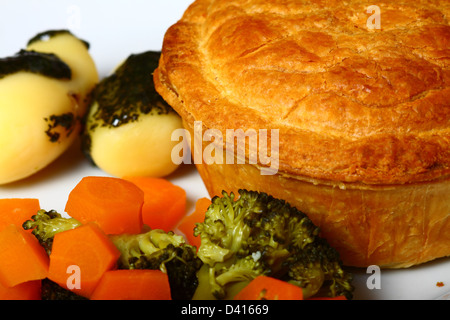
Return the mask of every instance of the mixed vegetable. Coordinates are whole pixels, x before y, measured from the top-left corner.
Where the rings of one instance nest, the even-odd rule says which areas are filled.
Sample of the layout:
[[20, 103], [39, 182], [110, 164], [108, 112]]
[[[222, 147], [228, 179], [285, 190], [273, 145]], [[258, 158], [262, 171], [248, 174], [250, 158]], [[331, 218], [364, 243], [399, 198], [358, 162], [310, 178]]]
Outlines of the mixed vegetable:
[[145, 299], [160, 300], [223, 299], [258, 300], [352, 299], [351, 275], [342, 268], [337, 252], [318, 236], [318, 230], [305, 215], [281, 200], [275, 199], [266, 194], [242, 190], [238, 198], [228, 193], [212, 199], [200, 198], [193, 213], [186, 215], [186, 194], [183, 189], [162, 178], [140, 178], [84, 177], [68, 196], [65, 216], [53, 210], [47, 211], [41, 208], [37, 199], [0, 199], [0, 299], [45, 300], [81, 300]]
[[211, 296], [220, 299], [234, 297], [235, 287], [244, 286], [254, 279], [260, 276], [274, 277], [302, 288], [303, 296], [307, 298], [318, 295], [333, 297], [343, 295], [350, 298], [352, 293], [351, 275], [344, 271], [337, 251], [328, 244], [326, 240], [319, 235], [320, 231], [306, 215], [288, 203], [264, 193], [245, 190], [239, 190], [239, 196], [223, 192], [222, 196], [214, 197], [206, 212], [203, 222], [197, 223], [193, 233], [202, 240], [197, 254], [205, 264], [198, 276], [207, 279], [203, 288], [196, 293], [196, 298], [205, 299]]

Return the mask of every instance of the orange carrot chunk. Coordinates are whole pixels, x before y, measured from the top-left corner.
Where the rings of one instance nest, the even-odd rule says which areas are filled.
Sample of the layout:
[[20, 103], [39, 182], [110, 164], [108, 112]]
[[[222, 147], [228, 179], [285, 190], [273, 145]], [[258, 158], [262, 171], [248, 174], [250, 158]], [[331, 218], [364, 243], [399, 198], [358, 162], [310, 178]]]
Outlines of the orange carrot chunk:
[[147, 225], [152, 229], [161, 229], [167, 232], [172, 231], [184, 216], [186, 212], [186, 191], [182, 188], [165, 179], [148, 177], [125, 177], [123, 178], [133, 183], [144, 192], [144, 203], [142, 209], [142, 217], [143, 223]]
[[90, 300], [171, 300], [171, 295], [170, 288], [167, 274], [166, 274], [159, 270], [147, 270], [115, 270], [106, 272], [92, 295]]
[[6, 287], [13, 287], [21, 283], [34, 280], [39, 280], [43, 279], [47, 276], [49, 264], [49, 258], [45, 250], [40, 245], [36, 238], [32, 234], [13, 224], [11, 224], [3, 229], [0, 233], [0, 242], [1, 246], [0, 255], [0, 283]]
[[119, 257], [120, 253], [105, 233], [94, 223], [88, 223], [77, 228], [56, 234], [54, 238], [50, 260], [48, 278], [57, 283], [62, 287], [72, 291], [81, 296], [89, 298], [105, 272], [114, 268]]
[[201, 243], [200, 237], [194, 236], [194, 230], [196, 223], [200, 223], [204, 221], [206, 212], [208, 208], [211, 204], [211, 200], [207, 198], [201, 198], [197, 200], [194, 212], [184, 217], [178, 226], [178, 228], [185, 236], [189, 244], [190, 244], [199, 248]]
[[235, 296], [233, 300], [303, 300], [303, 293], [301, 288], [289, 283], [275, 278], [264, 276], [259, 276], [254, 279]]
[[26, 199], [13, 198], [9, 199], [0, 199], [0, 231], [4, 229], [7, 226], [11, 224], [17, 225], [18, 227], [22, 227], [22, 224], [27, 220], [28, 220], [40, 210], [40, 204], [38, 199]]
[[70, 193], [66, 205], [65, 210], [69, 215], [84, 224], [90, 222], [96, 222], [106, 234], [137, 233], [142, 232], [142, 220], [141, 211], [144, 200], [144, 194], [137, 186], [130, 182], [122, 179], [109, 177], [100, 177], [89, 176], [82, 179]]
[[33, 280], [35, 281], [30, 281], [19, 284], [13, 287], [6, 287], [0, 284], [0, 300], [41, 300], [41, 280]]

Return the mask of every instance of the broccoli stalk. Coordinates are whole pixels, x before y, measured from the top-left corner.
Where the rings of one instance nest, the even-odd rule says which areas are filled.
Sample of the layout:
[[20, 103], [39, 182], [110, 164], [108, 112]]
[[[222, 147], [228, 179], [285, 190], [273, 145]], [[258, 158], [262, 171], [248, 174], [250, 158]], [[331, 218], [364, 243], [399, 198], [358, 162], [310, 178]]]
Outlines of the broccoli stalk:
[[198, 285], [197, 272], [203, 264], [201, 260], [197, 257], [196, 248], [185, 243], [184, 238], [171, 232], [165, 232], [161, 230], [155, 229], [144, 233], [132, 235], [126, 234], [109, 236], [121, 253], [117, 268], [124, 269], [147, 269], [160, 270], [167, 273], [171, 290], [172, 300], [187, 300], [191, 299]]
[[239, 189], [239, 197], [223, 192], [222, 197], [215, 196], [206, 213], [204, 222], [197, 224], [194, 233], [201, 238], [201, 244], [197, 254], [207, 267], [203, 267], [199, 272], [198, 279], [207, 279], [209, 285], [199, 284], [199, 291], [195, 295], [196, 299], [210, 298], [212, 296], [218, 299], [231, 298], [228, 290], [231, 285], [248, 282], [259, 275], [272, 276], [302, 287], [305, 298], [319, 294], [334, 297], [342, 294], [351, 299], [353, 288], [351, 284], [352, 276], [343, 270], [338, 252], [329, 245], [327, 241], [319, 236], [319, 230], [306, 215], [286, 202], [263, 193]]

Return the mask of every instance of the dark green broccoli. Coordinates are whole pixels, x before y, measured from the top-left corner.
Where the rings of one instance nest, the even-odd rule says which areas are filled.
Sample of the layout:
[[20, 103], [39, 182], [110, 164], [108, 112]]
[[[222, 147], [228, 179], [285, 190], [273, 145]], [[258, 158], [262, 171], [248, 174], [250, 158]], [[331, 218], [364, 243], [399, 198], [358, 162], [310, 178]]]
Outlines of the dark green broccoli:
[[73, 218], [64, 218], [61, 214], [54, 210], [47, 211], [45, 210], [39, 210], [36, 215], [33, 215], [30, 220], [25, 221], [22, 226], [26, 230], [32, 230], [32, 234], [37, 238], [39, 242], [44, 248], [50, 256], [54, 237], [57, 233], [75, 228], [82, 225], [80, 222]]
[[239, 197], [224, 192], [222, 197], [214, 197], [208, 209], [203, 223], [198, 223], [193, 233], [201, 238], [201, 245], [197, 254], [205, 264], [198, 274], [200, 280], [210, 282], [206, 285], [201, 283], [194, 297], [196, 299], [205, 299], [213, 297], [219, 299], [230, 298], [229, 288], [240, 283], [245, 284], [259, 275], [271, 276], [302, 287], [305, 298], [317, 295], [334, 297], [344, 295], [351, 300], [353, 290], [352, 275], [344, 270], [338, 252], [319, 236], [319, 228], [303, 213], [285, 201], [273, 197], [265, 193], [243, 190], [239, 190]]
[[77, 294], [69, 290], [65, 289], [56, 283], [47, 278], [46, 278], [41, 281], [41, 299], [44, 300], [88, 300], [88, 299]]
[[144, 233], [132, 235], [128, 234], [110, 236], [110, 238], [122, 254], [118, 263], [118, 269], [145, 269], [160, 270], [167, 273], [171, 290], [172, 300], [187, 300], [191, 299], [198, 285], [198, 280], [196, 274], [202, 265], [202, 261], [197, 257], [196, 248], [187, 244], [182, 236], [174, 234], [173, 232], [165, 232], [159, 229], [155, 229]]

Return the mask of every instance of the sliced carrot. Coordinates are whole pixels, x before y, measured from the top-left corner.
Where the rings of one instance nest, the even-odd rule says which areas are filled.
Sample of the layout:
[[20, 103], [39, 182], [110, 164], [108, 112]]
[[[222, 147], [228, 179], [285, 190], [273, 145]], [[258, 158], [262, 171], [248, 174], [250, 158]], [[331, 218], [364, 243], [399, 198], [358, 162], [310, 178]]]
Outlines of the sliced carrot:
[[30, 233], [15, 225], [11, 224], [3, 229], [0, 233], [0, 242], [1, 246], [0, 255], [0, 282], [3, 286], [12, 287], [24, 282], [43, 279], [47, 276], [49, 264], [49, 258], [46, 252], [35, 237]]
[[194, 236], [194, 229], [197, 223], [203, 222], [205, 218], [205, 214], [208, 208], [211, 204], [211, 200], [207, 198], [201, 198], [197, 200], [194, 212], [184, 217], [178, 226], [178, 228], [185, 236], [189, 244], [190, 244], [199, 248], [201, 243], [200, 237]]
[[119, 178], [90, 176], [82, 179], [70, 193], [66, 205], [65, 210], [69, 215], [84, 224], [90, 222], [96, 222], [106, 234], [134, 233], [138, 233], [142, 231], [142, 220], [141, 211], [144, 200], [144, 193], [137, 186], [130, 182]]
[[123, 178], [133, 183], [141, 189], [144, 193], [144, 204], [142, 208], [142, 217], [143, 223], [147, 225], [152, 229], [161, 229], [167, 232], [173, 230], [186, 213], [186, 191], [182, 188], [165, 179], [148, 177], [125, 177]]
[[94, 290], [104, 273], [114, 268], [119, 257], [120, 253], [105, 233], [94, 223], [88, 223], [77, 228], [56, 234], [54, 238], [50, 260], [48, 278], [57, 283], [62, 287], [88, 298]]
[[143, 269], [139, 270], [115, 270], [106, 272], [91, 297], [91, 300], [171, 300], [171, 293], [167, 274], [159, 270], [154, 270]]
[[233, 300], [303, 300], [303, 293], [301, 288], [289, 283], [272, 277], [264, 276], [259, 276], [254, 279], [235, 296]]
[[[40, 204], [38, 199], [18, 198], [12, 198], [10, 199], [0, 199], [0, 231], [8, 225], [13, 224], [22, 227], [22, 224], [27, 220], [28, 220], [40, 210]], [[31, 230], [27, 231], [31, 233]]]
[[35, 281], [30, 281], [19, 284], [13, 287], [6, 287], [0, 284], [0, 300], [41, 300], [41, 280], [33, 280]]

